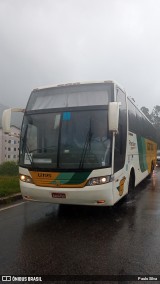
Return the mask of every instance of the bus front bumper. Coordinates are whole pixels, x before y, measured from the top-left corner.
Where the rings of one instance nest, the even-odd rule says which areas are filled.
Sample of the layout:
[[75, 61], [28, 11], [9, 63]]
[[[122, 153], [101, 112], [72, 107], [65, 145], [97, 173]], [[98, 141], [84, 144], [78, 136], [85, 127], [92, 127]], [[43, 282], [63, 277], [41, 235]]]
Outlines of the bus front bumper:
[[82, 205], [105, 206], [111, 206], [114, 204], [113, 197], [112, 186], [112, 182], [107, 183], [102, 185], [94, 186], [86, 186], [82, 188], [64, 188], [40, 187], [33, 184], [20, 181], [20, 185], [23, 198], [27, 200], [34, 201], [47, 202], [57, 204], [67, 204]]

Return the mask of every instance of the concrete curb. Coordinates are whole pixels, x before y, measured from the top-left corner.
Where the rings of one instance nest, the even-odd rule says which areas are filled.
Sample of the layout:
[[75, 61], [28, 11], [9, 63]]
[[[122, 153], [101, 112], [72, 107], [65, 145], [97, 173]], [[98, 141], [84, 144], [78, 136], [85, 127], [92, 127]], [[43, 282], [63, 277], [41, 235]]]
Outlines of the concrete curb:
[[0, 198], [0, 205], [3, 204], [7, 204], [12, 202], [15, 201], [22, 199], [22, 197], [21, 193], [16, 193], [18, 194], [8, 195], [10, 196]]

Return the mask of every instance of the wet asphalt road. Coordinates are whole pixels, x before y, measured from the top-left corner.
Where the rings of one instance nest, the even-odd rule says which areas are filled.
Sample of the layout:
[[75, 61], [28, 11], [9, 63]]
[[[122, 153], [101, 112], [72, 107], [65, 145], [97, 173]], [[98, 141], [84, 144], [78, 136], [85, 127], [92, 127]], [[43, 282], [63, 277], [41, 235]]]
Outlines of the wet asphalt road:
[[26, 275], [32, 274], [37, 275], [122, 275], [160, 275], [160, 168], [157, 168], [151, 180], [147, 180], [139, 185], [131, 197], [110, 208], [106, 207], [62, 206], [28, 202], [20, 202], [13, 205], [17, 206], [8, 209], [0, 208], [0, 274], [3, 275], [7, 274]]

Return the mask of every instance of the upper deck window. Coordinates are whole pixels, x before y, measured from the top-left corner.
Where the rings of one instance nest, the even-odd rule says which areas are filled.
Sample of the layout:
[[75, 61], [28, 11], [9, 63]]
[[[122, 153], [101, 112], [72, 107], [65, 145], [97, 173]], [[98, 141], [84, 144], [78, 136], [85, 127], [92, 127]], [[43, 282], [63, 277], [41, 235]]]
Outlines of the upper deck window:
[[108, 105], [109, 101], [113, 101], [113, 87], [114, 89], [113, 83], [97, 83], [93, 84], [75, 85], [67, 86], [55, 87], [37, 90], [34, 90], [31, 94], [27, 107], [27, 111], [32, 110], [36, 110], [53, 108], [57, 108], [74, 107], [80, 106], [103, 105]]

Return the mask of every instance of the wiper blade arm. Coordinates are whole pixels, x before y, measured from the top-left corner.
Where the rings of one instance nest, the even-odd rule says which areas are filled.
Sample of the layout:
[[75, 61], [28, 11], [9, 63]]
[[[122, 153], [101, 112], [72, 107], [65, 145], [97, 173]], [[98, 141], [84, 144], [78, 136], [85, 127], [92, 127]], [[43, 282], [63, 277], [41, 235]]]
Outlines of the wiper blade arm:
[[83, 148], [81, 157], [79, 165], [79, 168], [83, 168], [84, 161], [86, 156], [86, 154], [88, 147], [90, 144], [92, 136], [91, 128], [91, 124], [90, 122], [90, 127], [88, 131], [86, 136], [86, 140]]

